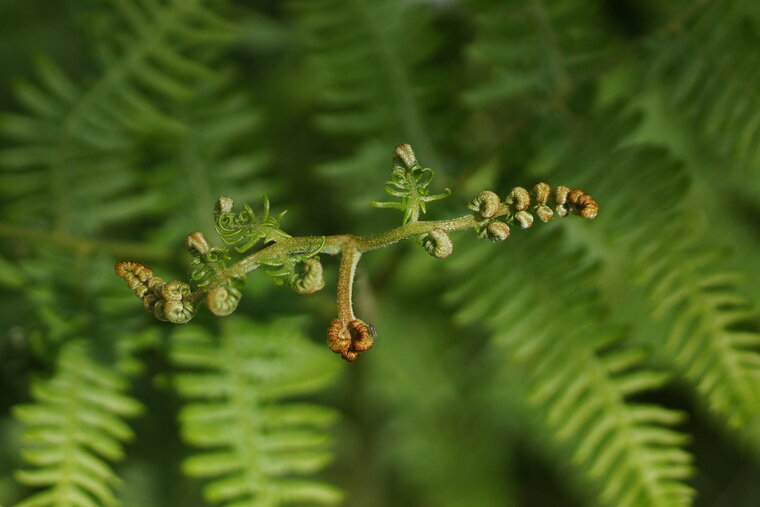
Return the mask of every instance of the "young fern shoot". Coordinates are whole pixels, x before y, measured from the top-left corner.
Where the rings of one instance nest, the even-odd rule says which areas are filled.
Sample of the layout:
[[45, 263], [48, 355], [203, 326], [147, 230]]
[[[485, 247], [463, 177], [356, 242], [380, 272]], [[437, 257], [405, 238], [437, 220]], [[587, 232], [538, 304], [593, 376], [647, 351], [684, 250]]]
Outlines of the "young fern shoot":
[[223, 242], [240, 253], [246, 253], [261, 242], [261, 248], [232, 264], [228, 249], [211, 245], [201, 232], [193, 232], [186, 238], [186, 245], [193, 256], [189, 283], [178, 281], [166, 282], [153, 274], [152, 270], [136, 262], [123, 261], [116, 264], [115, 272], [126, 280], [146, 309], [160, 320], [175, 323], [186, 323], [193, 317], [204, 300], [212, 313], [220, 317], [232, 314], [241, 299], [240, 288], [248, 272], [261, 268], [278, 284], [286, 284], [301, 294], [310, 294], [324, 288], [323, 271], [319, 255], [340, 255], [337, 289], [337, 317], [328, 325], [327, 346], [348, 361], [353, 361], [363, 352], [371, 348], [376, 335], [375, 328], [354, 315], [352, 296], [355, 270], [363, 253], [392, 245], [401, 240], [414, 238], [431, 256], [444, 259], [454, 251], [449, 232], [472, 229], [482, 238], [497, 242], [507, 239], [514, 224], [525, 230], [533, 225], [535, 217], [543, 223], [572, 213], [586, 219], [596, 218], [599, 208], [598, 203], [584, 191], [561, 186], [552, 189], [547, 183], [538, 183], [530, 191], [522, 187], [514, 187], [503, 200], [493, 191], [485, 190], [473, 199], [468, 207], [472, 212], [454, 219], [426, 221], [418, 219], [427, 211], [426, 204], [450, 196], [450, 190], [431, 195], [428, 187], [433, 177], [433, 171], [420, 165], [408, 143], [394, 148], [392, 175], [384, 190], [397, 201], [369, 203], [374, 207], [396, 209], [403, 213], [402, 226], [381, 233], [367, 236], [342, 235], [292, 237], [279, 227], [285, 211], [275, 217], [271, 215], [268, 198], [263, 195], [263, 212], [258, 216], [248, 204], [236, 213], [232, 198], [223, 196], [218, 199], [215, 210], [216, 229]]

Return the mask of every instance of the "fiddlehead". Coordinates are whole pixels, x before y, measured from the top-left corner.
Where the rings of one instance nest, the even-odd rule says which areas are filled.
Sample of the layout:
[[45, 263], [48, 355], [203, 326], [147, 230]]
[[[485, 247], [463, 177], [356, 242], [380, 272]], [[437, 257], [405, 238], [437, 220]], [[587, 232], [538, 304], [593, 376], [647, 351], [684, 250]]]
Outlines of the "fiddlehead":
[[354, 319], [347, 322], [340, 319], [334, 319], [328, 328], [327, 339], [328, 346], [332, 351], [340, 354], [347, 361], [352, 362], [356, 360], [361, 352], [367, 351], [373, 346], [376, 336], [376, 332], [373, 326], [367, 324], [359, 319]]
[[542, 222], [550, 222], [555, 215], [563, 217], [571, 213], [586, 219], [594, 219], [600, 210], [597, 201], [589, 194], [580, 189], [571, 190], [565, 186], [559, 186], [554, 189], [554, 208], [550, 207], [551, 186], [542, 182], [535, 185], [531, 191], [521, 187], [515, 187], [508, 193], [503, 202], [497, 205], [497, 211], [493, 212], [494, 202], [498, 197], [493, 191], [483, 191], [470, 203], [469, 208], [476, 212], [479, 220], [476, 230], [479, 237], [498, 242], [507, 239], [511, 232], [509, 224], [517, 224], [523, 229], [529, 229], [534, 223], [534, 214]]
[[216, 287], [208, 292], [206, 299], [207, 305], [210, 311], [215, 315], [219, 317], [223, 317], [231, 314], [237, 307], [243, 294], [237, 289], [231, 286], [226, 287]]
[[124, 261], [116, 264], [115, 269], [116, 274], [126, 280], [130, 288], [134, 290], [138, 298], [142, 300], [144, 308], [152, 313], [159, 320], [178, 324], [189, 322], [197, 311], [192, 299], [190, 286], [183, 282], [177, 281], [165, 282], [160, 277], [154, 276], [152, 270], [136, 262]]
[[443, 230], [438, 228], [432, 230], [421, 238], [421, 242], [424, 249], [432, 256], [436, 258], [443, 259], [449, 256], [453, 250], [453, 244], [448, 234]]
[[384, 188], [389, 195], [400, 198], [399, 201], [378, 202], [372, 201], [370, 205], [377, 208], [386, 209], [397, 209], [403, 212], [403, 224], [418, 221], [420, 213], [426, 213], [426, 203], [442, 199], [450, 196], [451, 192], [447, 187], [442, 193], [431, 195], [428, 186], [433, 179], [433, 170], [422, 167], [418, 162], [410, 145], [404, 144], [396, 146], [394, 152], [391, 180], [387, 182]]
[[121, 262], [116, 265], [116, 273], [125, 279], [146, 308], [159, 319], [175, 323], [186, 323], [196, 312], [198, 302], [205, 301], [212, 314], [223, 317], [237, 309], [241, 296], [240, 285], [247, 273], [260, 267], [278, 284], [287, 284], [298, 294], [311, 294], [325, 287], [323, 268], [319, 255], [341, 255], [337, 286], [338, 317], [328, 326], [327, 346], [348, 361], [355, 361], [361, 353], [372, 347], [376, 334], [374, 327], [357, 318], [353, 310], [352, 299], [354, 276], [359, 259], [366, 252], [386, 247], [405, 239], [415, 238], [430, 255], [443, 260], [452, 254], [454, 246], [448, 233], [472, 228], [482, 237], [498, 243], [510, 237], [512, 224], [528, 230], [534, 223], [534, 216], [543, 223], [571, 213], [587, 219], [596, 218], [600, 206], [590, 195], [581, 190], [560, 186], [553, 189], [546, 183], [539, 183], [529, 190], [515, 186], [502, 201], [494, 191], [481, 191], [468, 205], [472, 213], [453, 219], [421, 222], [418, 215], [426, 212], [426, 203], [448, 197], [450, 190], [430, 196], [428, 188], [433, 176], [432, 170], [421, 166], [409, 145], [401, 144], [394, 149], [391, 181], [385, 186], [385, 191], [400, 200], [391, 202], [371, 203], [374, 207], [398, 209], [404, 213], [403, 226], [370, 236], [343, 235], [292, 237], [280, 229], [281, 212], [277, 217], [270, 216], [269, 200], [263, 195], [263, 211], [258, 217], [247, 204], [238, 212], [233, 211], [234, 203], [230, 197], [219, 197], [215, 209], [216, 229], [223, 241], [242, 254], [263, 240], [263, 247], [231, 265], [228, 249], [215, 247], [199, 232], [190, 234], [185, 242], [193, 257], [190, 267], [190, 285], [177, 281], [165, 282], [146, 267], [134, 262]]

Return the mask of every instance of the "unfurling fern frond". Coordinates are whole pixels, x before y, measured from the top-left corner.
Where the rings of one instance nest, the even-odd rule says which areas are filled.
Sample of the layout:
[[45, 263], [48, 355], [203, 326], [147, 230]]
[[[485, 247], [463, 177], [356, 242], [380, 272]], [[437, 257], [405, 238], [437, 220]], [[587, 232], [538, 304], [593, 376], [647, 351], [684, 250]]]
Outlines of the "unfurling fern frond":
[[[646, 367], [644, 351], [624, 344], [593, 286], [595, 268], [578, 252], [569, 252], [560, 239], [538, 238], [534, 236], [510, 248], [509, 255], [493, 255], [478, 245], [471, 246], [453, 262], [460, 271], [477, 273], [448, 296], [461, 310], [458, 317], [465, 322], [480, 322], [493, 332], [492, 353], [504, 358], [507, 368], [517, 368], [530, 381], [529, 403], [541, 411], [556, 440], [569, 448], [575, 463], [581, 465], [589, 480], [598, 486], [602, 503], [613, 506], [669, 507], [690, 505], [692, 491], [684, 482], [691, 472], [691, 456], [682, 447], [686, 437], [670, 428], [683, 418], [681, 414], [661, 406], [632, 400], [642, 393], [663, 386], [667, 377]], [[493, 273], [499, 273], [498, 283], [494, 282]]]
[[130, 288], [134, 290], [136, 295], [143, 303], [144, 308], [155, 316], [158, 320], [175, 323], [186, 323], [195, 315], [197, 308], [193, 300], [190, 285], [176, 280], [167, 282], [161, 278], [154, 275], [152, 270], [136, 262], [123, 261], [115, 264], [115, 273], [120, 277], [126, 280]]
[[446, 198], [452, 193], [447, 187], [444, 192], [431, 195], [428, 186], [431, 182], [433, 177], [433, 171], [428, 168], [423, 168], [418, 162], [410, 145], [404, 144], [396, 147], [394, 151], [393, 165], [391, 179], [385, 186], [385, 190], [389, 195], [400, 198], [400, 201], [382, 202], [370, 202], [371, 206], [383, 209], [397, 209], [403, 212], [403, 224], [417, 221], [421, 213], [426, 213], [426, 203]]
[[23, 458], [35, 468], [17, 472], [17, 479], [26, 485], [45, 488], [19, 503], [17, 507], [93, 507], [97, 505], [111, 506], [118, 504], [113, 491], [121, 482], [108, 463], [120, 459], [123, 454], [123, 443], [131, 439], [134, 433], [122, 418], [136, 416], [141, 411], [141, 404], [124, 394], [126, 383], [115, 371], [98, 366], [86, 353], [82, 343], [72, 342], [61, 351], [54, 376], [50, 379], [34, 382], [32, 389], [33, 403], [15, 406], [14, 416], [25, 425]]
[[270, 215], [270, 204], [267, 195], [262, 195], [263, 211], [258, 218], [249, 205], [244, 203], [244, 210], [239, 212], [233, 212], [234, 202], [231, 198], [223, 196], [218, 199], [215, 209], [215, 220], [217, 232], [225, 243], [234, 247], [239, 253], [244, 253], [261, 241], [267, 243], [291, 236], [281, 230], [279, 225], [282, 218], [288, 210], [282, 211], [276, 218]]
[[212, 336], [198, 328], [181, 329], [174, 335], [171, 359], [183, 371], [175, 376], [175, 385], [180, 394], [189, 401], [180, 414], [183, 439], [202, 450], [184, 462], [183, 468], [189, 475], [211, 480], [205, 491], [207, 499], [214, 504], [275, 506], [292, 502], [331, 505], [340, 502], [341, 494], [337, 489], [318, 480], [302, 477], [320, 471], [331, 458], [327, 429], [337, 417], [335, 411], [318, 405], [288, 400], [319, 390], [331, 381], [337, 372], [336, 365], [305, 339], [296, 322], [283, 320], [263, 325], [240, 319], [228, 323], [217, 343]]

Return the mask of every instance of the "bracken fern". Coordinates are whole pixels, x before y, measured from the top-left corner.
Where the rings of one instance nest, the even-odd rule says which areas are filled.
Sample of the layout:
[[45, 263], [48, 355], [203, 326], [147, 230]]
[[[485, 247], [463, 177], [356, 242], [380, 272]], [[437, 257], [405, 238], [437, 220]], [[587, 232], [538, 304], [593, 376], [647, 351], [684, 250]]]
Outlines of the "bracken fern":
[[298, 323], [292, 320], [282, 320], [263, 325], [240, 319], [227, 325], [218, 343], [210, 334], [197, 329], [179, 331], [174, 334], [171, 360], [182, 370], [175, 374], [173, 382], [181, 396], [189, 401], [179, 414], [184, 441], [204, 451], [187, 459], [182, 467], [190, 476], [211, 479], [205, 490], [207, 500], [225, 505], [272, 506], [293, 502], [306, 502], [329, 505], [338, 503], [342, 496], [335, 487], [300, 477], [320, 471], [331, 459], [328, 429], [338, 416], [334, 410], [319, 405], [292, 400], [322, 389], [334, 379], [337, 372], [336, 365], [305, 339]]

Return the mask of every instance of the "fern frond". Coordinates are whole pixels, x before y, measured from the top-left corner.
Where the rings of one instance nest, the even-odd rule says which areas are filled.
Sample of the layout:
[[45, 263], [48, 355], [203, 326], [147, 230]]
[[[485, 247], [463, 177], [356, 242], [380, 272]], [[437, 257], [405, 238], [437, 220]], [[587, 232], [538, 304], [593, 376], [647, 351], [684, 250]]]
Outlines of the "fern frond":
[[[209, 235], [213, 232], [215, 224], [207, 210], [219, 195], [230, 195], [240, 202], [252, 202], [263, 194], [278, 195], [278, 189], [263, 172], [270, 165], [270, 154], [250, 141], [261, 134], [262, 115], [257, 105], [253, 104], [248, 94], [234, 88], [234, 79], [227, 79], [217, 85], [206, 88], [193, 99], [176, 108], [176, 116], [185, 126], [185, 132], [175, 138], [169, 158], [149, 176], [151, 188], [161, 188], [166, 190], [161, 206], [167, 217], [157, 232], [167, 244], [178, 242], [189, 230], [200, 230]], [[180, 209], [193, 211], [177, 213]]]
[[117, 505], [114, 489], [121, 482], [108, 463], [123, 457], [123, 443], [133, 438], [133, 432], [123, 419], [137, 415], [141, 410], [141, 404], [124, 394], [127, 383], [115, 372], [98, 365], [89, 357], [83, 343], [71, 342], [61, 351], [55, 375], [50, 379], [33, 383], [32, 392], [35, 402], [14, 407], [14, 416], [25, 425], [23, 459], [35, 468], [19, 471], [15, 477], [25, 485], [45, 488], [17, 505], [19, 507], [93, 507], [97, 505]]
[[438, 41], [432, 28], [433, 12], [430, 6], [401, 0], [379, 0], [371, 2], [351, 0], [290, 0], [287, 5], [304, 37], [306, 53], [306, 70], [319, 110], [316, 122], [319, 128], [342, 145], [351, 147], [344, 155], [317, 167], [322, 178], [349, 180], [350, 186], [339, 183], [339, 192], [356, 212], [366, 212], [366, 203], [373, 198], [373, 190], [383, 182], [383, 175], [370, 173], [368, 168], [385, 167], [387, 146], [409, 141], [432, 167], [443, 168], [434, 148], [437, 129], [445, 129], [443, 117], [453, 108], [451, 103], [441, 103], [442, 90], [450, 81], [440, 75], [431, 74], [427, 64], [435, 57]]
[[[649, 248], [637, 259], [642, 269], [640, 279], [648, 289], [654, 317], [668, 319], [669, 329], [666, 348], [672, 359], [705, 399], [709, 408], [735, 428], [747, 428], [760, 424], [760, 312], [755, 304], [742, 295], [735, 285], [741, 280], [741, 274], [720, 269], [720, 260], [724, 252], [714, 249], [706, 250], [687, 241], [677, 243], [667, 255]], [[685, 237], [686, 233], [674, 230], [674, 235]]]
[[114, 3], [132, 26], [118, 32], [123, 38], [123, 47], [106, 59], [103, 74], [89, 88], [76, 84], [54, 63], [43, 59], [38, 66], [38, 84], [23, 82], [18, 85], [17, 96], [28, 112], [24, 114], [6, 115], [0, 119], [0, 131], [19, 144], [0, 152], [0, 165], [8, 172], [3, 176], [16, 184], [3, 187], [4, 200], [13, 203], [11, 218], [48, 217], [57, 227], [65, 230], [75, 224], [79, 231], [91, 232], [108, 223], [157, 206], [155, 194], [137, 192], [140, 181], [133, 168], [137, 161], [134, 145], [144, 135], [173, 136], [185, 131], [184, 125], [173, 118], [166, 105], [192, 96], [198, 86], [216, 73], [193, 57], [191, 49], [198, 41], [206, 23], [217, 25], [218, 21], [200, 0], [141, 3], [128, 0]]
[[[693, 493], [684, 481], [691, 473], [691, 455], [683, 449], [686, 436], [670, 428], [682, 419], [682, 414], [661, 406], [633, 400], [642, 393], [659, 388], [666, 382], [667, 376], [646, 367], [644, 351], [624, 344], [593, 285], [595, 266], [586, 261], [584, 252], [568, 250], [558, 238], [533, 238], [511, 246], [509, 255], [493, 256], [478, 245], [471, 246], [454, 267], [478, 274], [450, 293], [449, 298], [462, 308], [457, 317], [464, 322], [480, 322], [493, 332], [493, 353], [503, 355], [508, 367], [518, 368], [530, 381], [529, 403], [540, 408], [556, 440], [570, 447], [574, 463], [581, 465], [587, 477], [598, 486], [603, 504], [618, 506], [670, 506], [689, 505]], [[497, 284], [493, 281], [493, 273], [501, 273]]]
[[209, 334], [198, 329], [180, 329], [174, 336], [171, 358], [176, 365], [189, 370], [175, 375], [175, 385], [180, 394], [189, 401], [180, 414], [183, 438], [190, 444], [204, 450], [184, 461], [183, 469], [188, 475], [212, 480], [205, 490], [208, 501], [228, 505], [279, 505], [292, 502], [306, 502], [329, 505], [338, 503], [342, 496], [338, 490], [320, 481], [303, 478], [322, 469], [331, 457], [325, 446], [330, 442], [326, 430], [337, 417], [333, 410], [317, 405], [286, 400], [317, 391], [331, 381], [337, 372], [336, 365], [304, 339], [297, 323], [291, 320], [283, 320], [264, 325], [236, 318], [225, 328], [218, 343]]
[[[689, 174], [663, 150], [649, 146], [631, 145], [609, 150], [624, 140], [627, 120], [615, 120], [603, 114], [586, 125], [585, 134], [579, 130], [575, 139], [558, 158], [553, 177], [574, 176], [595, 181], [595, 191], [615, 221], [603, 223], [597, 230], [583, 232], [593, 235], [600, 234], [605, 240], [591, 240], [606, 246], [605, 258], [621, 266], [631, 276], [620, 287], [638, 283], [644, 287], [650, 316], [664, 323], [667, 330], [667, 339], [654, 338], [650, 342], [673, 363], [698, 392], [705, 405], [733, 426], [747, 428], [756, 424], [760, 412], [760, 320], [754, 304], [738, 290], [738, 277], [724, 267], [727, 246], [711, 235], [708, 239], [695, 222], [710, 218], [697, 215], [703, 203], [689, 194]], [[602, 139], [596, 126], [598, 121], [620, 126], [608, 129], [612, 134]]]
[[760, 85], [755, 71], [760, 65], [760, 56], [756, 49], [760, 43], [758, 28], [757, 5], [739, 0], [724, 0], [712, 2], [703, 2], [697, 16], [684, 26], [677, 26], [651, 41], [649, 47], [653, 54], [651, 71], [662, 80], [668, 90], [668, 98], [672, 111], [686, 115], [709, 143], [742, 168], [756, 171], [760, 171]]
[[561, 100], [574, 90], [586, 72], [615, 46], [614, 38], [602, 28], [605, 24], [602, 19], [602, 4], [580, 0], [536, 0], [526, 1], [508, 0], [500, 2], [486, 2], [476, 15], [477, 37], [468, 48], [468, 54], [478, 70], [486, 74], [477, 85], [465, 93], [464, 97], [471, 105], [478, 106], [503, 101], [518, 101], [522, 107], [529, 101], [531, 105], [540, 108], [552, 105], [552, 101]]

